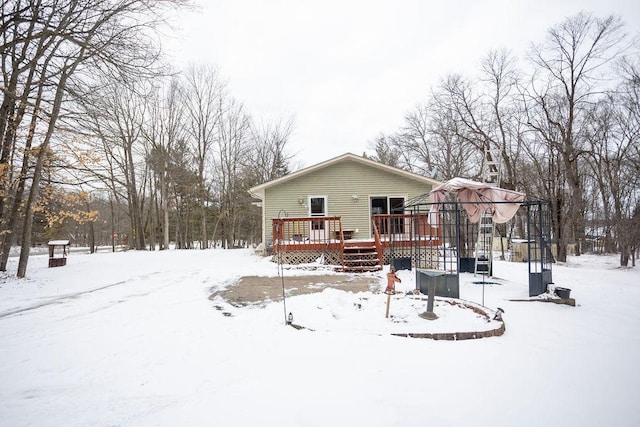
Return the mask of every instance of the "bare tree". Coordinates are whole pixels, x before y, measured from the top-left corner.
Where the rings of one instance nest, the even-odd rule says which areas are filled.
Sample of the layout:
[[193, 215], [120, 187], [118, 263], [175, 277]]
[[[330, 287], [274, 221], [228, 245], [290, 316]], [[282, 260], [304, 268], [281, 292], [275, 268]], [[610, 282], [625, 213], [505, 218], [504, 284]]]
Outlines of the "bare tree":
[[395, 148], [399, 154], [398, 162], [401, 167], [412, 172], [433, 177], [440, 180], [445, 180], [458, 176], [470, 176], [479, 163], [478, 152], [468, 140], [460, 136], [459, 127], [453, 110], [440, 97], [440, 93], [434, 93], [433, 97], [426, 105], [420, 105], [405, 115], [404, 124], [398, 132], [386, 137], [388, 143]]
[[215, 155], [215, 184], [219, 207], [219, 217], [214, 232], [215, 236], [218, 224], [222, 227], [222, 241], [224, 246], [232, 245], [236, 239], [239, 224], [245, 212], [236, 202], [238, 197], [244, 197], [246, 190], [242, 185], [243, 167], [250, 153], [250, 118], [245, 112], [241, 103], [231, 98], [227, 98], [220, 104], [221, 110], [221, 117], [217, 133]]
[[[436, 136], [431, 134], [431, 127], [429, 106], [423, 105], [418, 105], [412, 110], [406, 113], [404, 118], [404, 122], [400, 130], [393, 134], [387, 135], [381, 134], [378, 139], [384, 138], [384, 143], [398, 154], [397, 164], [401, 167], [415, 173], [421, 173], [435, 175], [440, 163], [438, 160], [437, 155], [441, 147], [438, 146]], [[439, 174], [440, 178], [444, 175]]]
[[[509, 188], [523, 190], [530, 196], [550, 200], [552, 213], [552, 233], [558, 244], [558, 259], [566, 260], [568, 242], [576, 242], [578, 254], [584, 235], [587, 198], [595, 210], [611, 213], [611, 222], [627, 224], [637, 200], [637, 185], [629, 187], [625, 183], [638, 183], [640, 153], [637, 132], [640, 79], [637, 64], [637, 53], [626, 58], [621, 70], [613, 71], [610, 65], [629, 49], [619, 19], [612, 16], [599, 20], [586, 13], [580, 13], [551, 28], [544, 43], [532, 46], [529, 64], [534, 66], [528, 83], [524, 83], [513, 56], [507, 50], [491, 50], [481, 62], [479, 79], [474, 80], [455, 74], [444, 77], [425, 102], [408, 113], [399, 131], [391, 134], [381, 134], [375, 141], [381, 159], [396, 152], [398, 164], [405, 169], [443, 180], [455, 176], [478, 177], [484, 149], [500, 150], [504, 166], [501, 185]], [[625, 89], [617, 88], [621, 76], [627, 76]], [[607, 174], [609, 170], [621, 174], [614, 179]], [[590, 197], [597, 193], [599, 198]]]
[[516, 66], [515, 60], [509, 51], [503, 50], [491, 50], [483, 59], [481, 63], [481, 81], [483, 85], [482, 107], [478, 118], [465, 121], [471, 123], [478, 123], [484, 130], [478, 132], [484, 134], [490, 149], [498, 150], [501, 154], [501, 160], [504, 166], [501, 178], [501, 186], [510, 189], [516, 189], [521, 181], [516, 167], [522, 154], [522, 138], [524, 118], [519, 103], [519, 95], [518, 88], [519, 72]]
[[222, 112], [220, 105], [226, 93], [225, 85], [221, 80], [216, 69], [207, 65], [191, 65], [185, 73], [186, 107], [188, 122], [188, 130], [194, 159], [197, 166], [197, 193], [200, 216], [200, 248], [205, 249], [209, 247], [209, 241], [207, 231], [207, 210], [210, 200], [210, 191], [212, 171], [208, 168], [212, 163], [211, 158], [213, 151], [216, 135]]
[[260, 240], [262, 223], [261, 211], [252, 205], [252, 201], [247, 190], [253, 186], [288, 175], [295, 166], [291, 164], [294, 157], [288, 152], [289, 139], [294, 129], [294, 119], [290, 117], [280, 119], [274, 122], [252, 122], [250, 131], [249, 156], [243, 160], [240, 184], [242, 190], [236, 196], [236, 205], [246, 213], [242, 216], [240, 226], [242, 234], [252, 243]]
[[103, 161], [102, 166], [93, 170], [110, 190], [116, 199], [121, 198], [127, 201], [130, 224], [128, 243], [132, 249], [145, 249], [146, 245], [144, 233], [144, 175], [143, 171], [144, 153], [143, 127], [148, 107], [147, 97], [145, 85], [134, 86], [104, 81], [83, 104], [85, 110], [83, 125], [92, 136], [96, 149]]
[[587, 107], [603, 89], [602, 78], [606, 66], [624, 49], [620, 20], [612, 15], [602, 20], [585, 13], [580, 13], [551, 28], [544, 43], [532, 46], [530, 57], [535, 69], [527, 101], [530, 114], [529, 126], [544, 137], [552, 153], [557, 153], [560, 163], [552, 166], [562, 168], [562, 188], [566, 183], [566, 194], [558, 198], [559, 210], [566, 213], [565, 217], [570, 235], [564, 234], [560, 228], [555, 230], [558, 241], [558, 259], [566, 261], [566, 245], [569, 239], [577, 243], [576, 250], [580, 253], [580, 244], [584, 236], [584, 204], [583, 181], [580, 161], [588, 150], [579, 135], [585, 123]]
[[172, 164], [176, 162], [175, 156], [184, 152], [177, 149], [178, 145], [183, 144], [186, 138], [185, 116], [185, 99], [184, 92], [177, 78], [172, 77], [165, 88], [156, 88], [150, 102], [149, 120], [144, 128], [143, 134], [149, 145], [147, 153], [147, 159], [157, 179], [160, 195], [160, 202], [162, 218], [162, 243], [160, 249], [169, 249], [169, 225], [170, 207], [169, 202], [170, 198], [169, 191], [172, 180], [170, 173], [172, 169]]
[[[0, 108], [0, 135], [3, 141], [0, 156], [0, 171], [4, 188], [9, 188], [14, 165], [8, 160], [16, 150], [16, 133], [18, 124], [12, 117], [21, 120], [24, 115], [13, 116], [23, 102], [40, 105], [38, 110], [30, 110], [35, 122], [33, 129], [42, 132], [39, 146], [28, 155], [34, 155], [31, 182], [24, 209], [21, 241], [22, 245], [17, 275], [24, 278], [26, 270], [31, 239], [33, 212], [37, 199], [44, 158], [57, 131], [56, 125], [65, 102], [87, 82], [92, 80], [97, 72], [123, 76], [146, 73], [151, 68], [159, 55], [150, 36], [153, 29], [162, 19], [161, 13], [166, 7], [185, 4], [184, 0], [167, 0], [150, 3], [143, 0], [133, 0], [128, 2], [91, 0], [87, 1], [16, 0], [2, 3], [0, 46], [2, 53], [2, 66], [7, 85], [3, 87], [3, 102]], [[16, 209], [0, 206], [3, 220], [0, 231], [4, 234], [14, 232], [8, 226], [14, 222], [9, 216]], [[11, 188], [17, 190], [21, 187], [19, 183]], [[23, 175], [18, 179], [29, 179]], [[29, 133], [23, 136], [29, 139]]]
[[501, 179], [501, 186], [514, 189], [518, 181], [515, 165], [521, 152], [520, 144], [522, 131], [517, 86], [519, 73], [517, 69], [515, 60], [508, 50], [492, 50], [482, 59], [480, 78], [476, 81], [457, 75], [451, 75], [444, 79], [433, 95], [433, 106], [431, 111], [439, 115], [438, 134], [443, 138], [451, 139], [453, 136], [462, 145], [468, 146], [470, 151], [465, 150], [466, 156], [476, 160], [472, 170], [466, 169], [464, 174], [479, 176], [481, 161], [485, 150], [498, 151], [504, 166]]
[[244, 162], [254, 174], [252, 185], [260, 184], [283, 176], [291, 172], [292, 155], [287, 150], [287, 145], [294, 128], [294, 119], [291, 117], [289, 118], [267, 123], [263, 122], [259, 124], [253, 123], [251, 128], [252, 150], [251, 162]]

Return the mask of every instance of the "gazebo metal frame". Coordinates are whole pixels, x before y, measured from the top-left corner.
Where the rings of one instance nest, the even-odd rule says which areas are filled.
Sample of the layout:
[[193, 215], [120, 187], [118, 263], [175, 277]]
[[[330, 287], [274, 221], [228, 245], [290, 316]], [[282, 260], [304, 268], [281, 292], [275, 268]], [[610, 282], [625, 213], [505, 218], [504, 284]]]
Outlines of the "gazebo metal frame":
[[[410, 226], [402, 228], [404, 233], [409, 229], [413, 245], [394, 247], [393, 236], [401, 234], [391, 229], [391, 264], [395, 266], [410, 266], [416, 269], [416, 289], [423, 293], [427, 293], [429, 281], [436, 281], [436, 296], [459, 298], [459, 273], [464, 272], [474, 273], [474, 260], [473, 256], [478, 224], [470, 222], [464, 208], [464, 204], [480, 204], [476, 202], [462, 202], [449, 197], [444, 202], [434, 203], [429, 200], [429, 194], [425, 194], [407, 201], [393, 213], [410, 213]], [[539, 200], [526, 200], [520, 204], [518, 212], [505, 226], [514, 226], [511, 221], [519, 221], [519, 228], [524, 230], [522, 240], [526, 243], [529, 280], [529, 296], [537, 296], [547, 291], [547, 285], [552, 283], [552, 264], [554, 260], [552, 252], [550, 202]], [[434, 222], [438, 226], [424, 225], [424, 215], [438, 215]], [[426, 234], [438, 236], [431, 244], [419, 240]], [[431, 226], [431, 233], [418, 232], [420, 227]], [[492, 202], [496, 203], [514, 203], [512, 202]]]

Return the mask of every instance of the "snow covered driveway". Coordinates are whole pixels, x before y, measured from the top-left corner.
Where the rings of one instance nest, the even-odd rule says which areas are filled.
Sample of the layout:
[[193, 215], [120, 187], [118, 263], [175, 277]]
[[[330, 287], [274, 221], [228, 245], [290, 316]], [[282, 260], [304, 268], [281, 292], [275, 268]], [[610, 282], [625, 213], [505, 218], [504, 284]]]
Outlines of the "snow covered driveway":
[[[526, 296], [526, 265], [495, 262], [499, 285], [485, 286], [485, 306], [504, 308], [507, 330], [503, 337], [455, 342], [400, 338], [349, 328], [329, 315], [315, 332], [284, 327], [282, 302], [240, 308], [228, 307], [233, 316], [223, 316], [208, 297], [215, 290], [228, 286], [243, 275], [276, 276], [277, 266], [244, 250], [196, 251], [135, 252], [70, 256], [66, 267], [46, 269], [46, 258], [32, 258], [27, 280], [19, 281], [8, 275], [0, 276], [0, 421], [1, 425], [75, 426], [98, 425], [147, 426], [274, 425], [285, 426], [363, 425], [372, 426], [473, 425], [640, 426], [639, 395], [640, 325], [640, 275], [637, 269], [618, 270], [610, 258], [582, 257], [564, 266], [554, 266], [554, 282], [571, 289], [579, 307], [508, 301]], [[316, 301], [307, 296], [287, 298], [287, 309], [294, 312], [297, 323], [320, 322], [325, 307], [351, 307], [350, 294], [324, 291]], [[462, 277], [461, 297], [479, 303], [482, 289], [470, 275]], [[401, 285], [412, 288], [409, 272]]]

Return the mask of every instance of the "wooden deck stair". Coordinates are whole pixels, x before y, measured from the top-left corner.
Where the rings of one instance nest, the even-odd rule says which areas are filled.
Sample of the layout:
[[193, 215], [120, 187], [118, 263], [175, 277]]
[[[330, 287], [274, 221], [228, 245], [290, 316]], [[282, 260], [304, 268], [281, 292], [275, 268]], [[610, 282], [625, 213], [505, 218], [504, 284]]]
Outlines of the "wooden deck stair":
[[366, 272], [379, 271], [382, 269], [381, 262], [381, 254], [379, 254], [374, 241], [345, 241], [341, 254], [343, 269], [344, 272]]

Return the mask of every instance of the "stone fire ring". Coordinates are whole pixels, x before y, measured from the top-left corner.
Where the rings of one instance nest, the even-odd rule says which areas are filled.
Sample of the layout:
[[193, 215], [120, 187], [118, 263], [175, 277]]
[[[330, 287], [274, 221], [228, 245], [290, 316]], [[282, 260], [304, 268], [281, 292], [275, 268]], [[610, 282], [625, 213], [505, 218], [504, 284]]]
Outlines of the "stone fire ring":
[[[289, 296], [320, 292], [328, 287], [351, 292], [377, 291], [381, 282], [379, 277], [372, 275], [328, 274], [330, 275], [316, 275], [290, 276], [285, 278], [286, 285], [290, 290]], [[211, 294], [210, 299], [220, 296], [236, 308], [267, 301], [274, 302], [282, 299], [282, 278], [276, 277], [247, 276], [241, 278], [236, 282], [225, 289], [217, 290]], [[464, 332], [414, 333], [392, 333], [391, 335], [401, 337], [440, 340], [461, 340], [476, 339], [500, 336], [505, 333], [505, 324], [502, 320], [498, 328], [480, 331]], [[482, 308], [456, 299], [455, 304], [459, 304], [490, 320], [490, 314]], [[291, 326], [297, 329], [306, 329], [303, 325], [292, 324]]]

